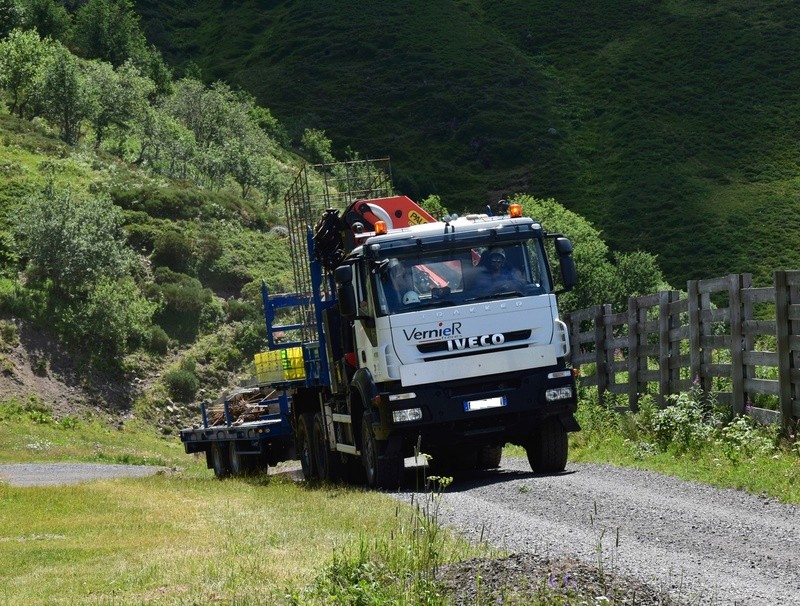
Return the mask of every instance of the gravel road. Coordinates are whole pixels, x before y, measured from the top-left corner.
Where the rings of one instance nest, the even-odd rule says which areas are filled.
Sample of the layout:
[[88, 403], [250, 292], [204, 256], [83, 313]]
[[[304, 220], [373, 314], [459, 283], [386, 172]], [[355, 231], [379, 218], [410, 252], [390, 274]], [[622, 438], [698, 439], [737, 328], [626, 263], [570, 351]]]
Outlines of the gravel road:
[[107, 479], [123, 477], [139, 477], [153, 475], [165, 469], [163, 467], [82, 463], [38, 463], [34, 464], [12, 464], [0, 465], [0, 482], [5, 482], [13, 486], [48, 486], [80, 483], [100, 479]]
[[[565, 473], [553, 476], [534, 476], [525, 459], [503, 458], [502, 469], [456, 480], [442, 496], [438, 519], [474, 540], [482, 539], [499, 548], [518, 554], [534, 554], [550, 560], [570, 559], [596, 567], [602, 562], [603, 571], [636, 579], [665, 592], [676, 601], [695, 604], [722, 606], [800, 605], [800, 508], [734, 490], [721, 490], [644, 471], [593, 464], [569, 464]], [[413, 493], [400, 493], [400, 498], [409, 499]]]

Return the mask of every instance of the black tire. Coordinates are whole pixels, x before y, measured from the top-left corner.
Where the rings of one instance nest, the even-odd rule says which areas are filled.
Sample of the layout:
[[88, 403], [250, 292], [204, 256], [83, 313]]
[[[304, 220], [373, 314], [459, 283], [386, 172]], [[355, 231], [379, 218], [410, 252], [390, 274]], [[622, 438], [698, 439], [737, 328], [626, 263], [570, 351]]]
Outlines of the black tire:
[[341, 478], [341, 459], [338, 452], [331, 452], [328, 445], [327, 434], [322, 413], [314, 413], [311, 438], [317, 475], [319, 479], [331, 482], [338, 482]]
[[229, 476], [231, 472], [230, 465], [230, 461], [228, 455], [228, 449], [219, 442], [215, 442], [211, 445], [210, 456], [213, 470], [216, 477], [221, 479]]
[[401, 485], [404, 472], [404, 459], [398, 456], [392, 457], [385, 457], [386, 443], [376, 440], [372, 426], [372, 416], [368, 411], [364, 413], [362, 424], [362, 441], [361, 448], [362, 462], [365, 472], [367, 485], [372, 488], [378, 488], [390, 490], [396, 489]]
[[556, 417], [544, 420], [535, 436], [529, 443], [526, 448], [527, 457], [532, 470], [537, 473], [558, 473], [565, 469], [568, 456], [568, 434]]
[[300, 460], [303, 473], [306, 480], [312, 480], [317, 478], [316, 466], [314, 461], [313, 446], [311, 439], [311, 432], [313, 417], [311, 413], [302, 413], [297, 417], [296, 437], [295, 435], [298, 457]]
[[481, 470], [495, 469], [500, 467], [503, 447], [501, 446], [484, 446], [478, 449], [476, 469]]
[[241, 455], [236, 449], [236, 445], [235, 441], [230, 441], [228, 451], [230, 473], [234, 476], [243, 475], [251, 471], [255, 468], [255, 457], [248, 455]]

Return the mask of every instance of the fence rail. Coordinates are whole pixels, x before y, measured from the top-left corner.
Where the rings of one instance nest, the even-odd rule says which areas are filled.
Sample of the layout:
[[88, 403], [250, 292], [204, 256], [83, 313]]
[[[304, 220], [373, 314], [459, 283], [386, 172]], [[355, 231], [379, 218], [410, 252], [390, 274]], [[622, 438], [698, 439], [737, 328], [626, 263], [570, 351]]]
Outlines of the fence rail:
[[567, 314], [564, 320], [569, 324], [573, 366], [581, 368], [582, 385], [596, 386], [602, 398], [608, 393], [627, 397], [628, 406], [636, 411], [641, 394], [653, 393], [661, 406], [665, 405], [670, 395], [688, 391], [695, 382], [707, 393], [714, 392], [719, 402], [728, 405], [737, 413], [747, 413], [764, 422], [782, 422], [786, 430], [800, 419], [800, 271], [776, 271], [773, 287], [753, 287], [751, 274], [733, 274], [722, 278], [689, 281], [685, 293], [670, 291], [629, 298], [627, 311], [614, 313], [610, 305], [600, 305]]

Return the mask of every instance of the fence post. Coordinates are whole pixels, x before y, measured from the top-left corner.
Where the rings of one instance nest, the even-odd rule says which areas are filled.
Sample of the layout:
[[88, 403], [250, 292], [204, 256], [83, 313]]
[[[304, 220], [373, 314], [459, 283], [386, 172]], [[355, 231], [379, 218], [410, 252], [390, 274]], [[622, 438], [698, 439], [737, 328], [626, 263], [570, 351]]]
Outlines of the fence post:
[[604, 305], [597, 305], [594, 309], [594, 317], [595, 333], [594, 337], [595, 345], [595, 358], [597, 378], [598, 398], [602, 402], [608, 387], [608, 373], [605, 350], [606, 342], [604, 314]]
[[742, 309], [742, 303], [741, 290], [745, 279], [745, 275], [733, 274], [728, 277], [729, 313], [731, 340], [732, 400], [732, 409], [737, 414], [743, 414], [745, 410], [744, 379], [743, 344]]
[[670, 354], [671, 352], [670, 341], [671, 316], [669, 303], [671, 302], [675, 291], [661, 291], [659, 294], [659, 318], [658, 322], [659, 330], [659, 398], [661, 407], [666, 406], [669, 394], [671, 396], [670, 383], [671, 374], [670, 365]]
[[787, 272], [783, 270], [774, 272], [775, 303], [776, 309], [776, 331], [778, 360], [779, 394], [781, 418], [784, 434], [789, 432], [791, 425], [793, 412], [792, 355], [790, 340], [791, 330], [791, 323], [789, 315], [789, 306], [791, 302], [791, 295], [787, 277]]
[[690, 361], [690, 378], [693, 383], [700, 378], [701, 370], [701, 357], [700, 302], [698, 280], [690, 280], [687, 282], [689, 333]]
[[632, 411], [638, 411], [639, 391], [639, 340], [637, 302], [636, 297], [629, 297], [628, 302], [628, 404]]

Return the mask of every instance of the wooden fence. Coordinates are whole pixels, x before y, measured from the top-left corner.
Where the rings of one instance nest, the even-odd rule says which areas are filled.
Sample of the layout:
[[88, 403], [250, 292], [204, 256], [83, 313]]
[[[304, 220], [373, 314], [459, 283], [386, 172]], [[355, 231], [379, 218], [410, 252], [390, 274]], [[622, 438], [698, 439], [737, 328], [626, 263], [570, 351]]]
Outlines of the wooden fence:
[[581, 369], [581, 384], [597, 387], [602, 398], [611, 393], [626, 396], [630, 410], [637, 410], [640, 396], [646, 393], [654, 394], [661, 406], [666, 405], [669, 396], [688, 391], [696, 381], [706, 394], [714, 391], [719, 402], [730, 406], [738, 413], [747, 413], [764, 422], [782, 422], [786, 431], [800, 419], [800, 271], [776, 271], [772, 287], [754, 288], [749, 274], [736, 274], [717, 279], [688, 281], [686, 293], [667, 291], [629, 299], [627, 312], [613, 313], [610, 305], [600, 305], [568, 314], [564, 319], [570, 329], [572, 365]]

